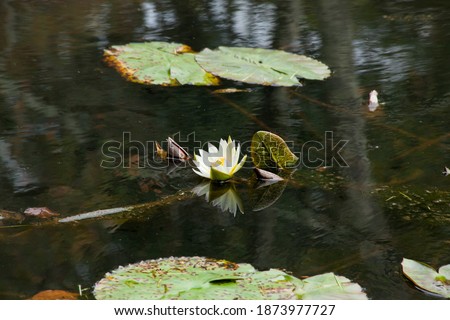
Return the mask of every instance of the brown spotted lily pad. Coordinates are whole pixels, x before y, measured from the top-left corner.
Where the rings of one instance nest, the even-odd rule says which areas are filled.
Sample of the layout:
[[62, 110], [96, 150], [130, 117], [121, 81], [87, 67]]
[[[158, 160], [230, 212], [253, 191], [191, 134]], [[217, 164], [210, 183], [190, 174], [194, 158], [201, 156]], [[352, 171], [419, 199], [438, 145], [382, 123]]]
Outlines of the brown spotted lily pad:
[[[187, 45], [176, 43], [156, 42], [134, 43], [114, 46], [105, 51], [106, 62], [116, 68], [120, 74], [129, 80], [137, 83], [168, 86], [187, 85], [218, 85], [219, 77], [245, 83], [260, 84], [270, 86], [297, 86], [301, 85], [298, 78], [317, 80], [322, 80], [330, 76], [330, 70], [326, 65], [312, 58], [279, 50], [256, 48], [226, 47], [220, 47], [214, 50], [206, 48], [199, 53], [194, 53], [192, 49]], [[215, 93], [224, 93], [241, 92], [242, 90], [232, 88], [215, 91]]]
[[311, 277], [304, 281], [294, 277], [278, 269], [272, 269], [265, 271], [258, 271], [249, 264], [239, 264], [223, 260], [218, 260], [200, 257], [171, 257], [162, 259], [144, 261], [119, 268], [109, 273], [95, 285], [94, 292], [96, 299], [103, 300], [108, 299], [122, 300], [126, 299], [137, 300], [151, 299], [208, 300], [265, 300], [272, 299], [279, 300], [308, 298], [321, 299], [340, 299], [367, 299], [360, 286], [353, 284], [347, 279], [343, 277], [336, 277], [331, 273], [319, 278]]
[[218, 85], [219, 79], [201, 68], [195, 60], [195, 55], [189, 46], [177, 43], [155, 42], [147, 42], [145, 43], [132, 43], [120, 46], [114, 46], [108, 50], [105, 50], [105, 58], [107, 63], [116, 68], [119, 73], [127, 79], [131, 81], [143, 84], [170, 86], [184, 85], [188, 84], [193, 85]]

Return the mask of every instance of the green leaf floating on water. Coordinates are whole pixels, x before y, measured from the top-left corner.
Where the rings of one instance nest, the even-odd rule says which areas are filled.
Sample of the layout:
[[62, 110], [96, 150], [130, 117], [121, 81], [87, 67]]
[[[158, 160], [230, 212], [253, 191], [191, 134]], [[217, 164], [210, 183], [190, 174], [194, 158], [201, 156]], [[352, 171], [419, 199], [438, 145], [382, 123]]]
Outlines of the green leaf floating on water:
[[219, 79], [202, 69], [194, 59], [195, 55], [190, 47], [179, 43], [153, 42], [147, 42], [145, 43], [132, 43], [121, 46], [114, 46], [110, 49], [105, 51], [106, 61], [113, 66], [126, 78], [131, 81], [143, 84], [150, 84], [172, 86], [189, 84], [194, 85], [218, 85]]
[[411, 280], [415, 285], [425, 290], [442, 296], [450, 299], [450, 265], [446, 265], [440, 268], [437, 272], [431, 267], [423, 263], [408, 259], [404, 258], [402, 262], [403, 272], [407, 278]]
[[171, 86], [191, 84], [196, 85], [217, 85], [220, 80], [216, 76], [248, 83], [277, 86], [289, 86], [300, 85], [298, 78], [322, 80], [331, 75], [327, 65], [308, 57], [282, 51], [258, 48], [220, 47], [215, 50], [205, 49], [196, 55], [189, 46], [177, 43], [155, 42], [147, 42], [145, 43], [132, 43], [125, 45], [115, 46], [105, 51], [105, 60], [114, 67], [126, 78], [131, 81], [143, 84], [149, 84]]
[[198, 54], [195, 59], [205, 70], [217, 76], [224, 78], [243, 82], [273, 86], [298, 86], [300, 84], [297, 78], [302, 78], [314, 80], [322, 80], [330, 76], [330, 71], [326, 65], [318, 61], [308, 57], [279, 50], [256, 48], [226, 47], [220, 47], [215, 50], [205, 49]]
[[[223, 260], [218, 260], [199, 257], [173, 257], [161, 259], [144, 261], [119, 268], [109, 273], [95, 285], [94, 292], [95, 297], [100, 300], [111, 299], [123, 300], [128, 299], [138, 300], [147, 299], [181, 299], [185, 300], [198, 299], [203, 300], [256, 299], [260, 300], [275, 299], [296, 299], [302, 296], [307, 298], [308, 289], [310, 285], [280, 270], [272, 269], [265, 271], [258, 271], [248, 264], [238, 264]], [[333, 277], [333, 285], [325, 281], [316, 284], [311, 292], [316, 292], [313, 297], [319, 300], [327, 287], [334, 286], [336, 282]], [[346, 287], [341, 288], [342, 298], [350, 299], [354, 297], [347, 294]], [[333, 298], [340, 298], [338, 290], [333, 287]], [[360, 291], [360, 295], [366, 296]], [[324, 297], [330, 298], [329, 294]]]
[[257, 131], [252, 138], [251, 149], [252, 161], [257, 168], [288, 168], [294, 166], [298, 159], [298, 158], [289, 148], [284, 140], [276, 134], [265, 131]]
[[332, 273], [327, 273], [314, 276], [302, 280], [303, 286], [297, 290], [297, 293], [302, 300], [335, 300], [339, 299], [354, 300], [366, 300], [367, 297], [359, 285], [342, 276], [338, 276]]

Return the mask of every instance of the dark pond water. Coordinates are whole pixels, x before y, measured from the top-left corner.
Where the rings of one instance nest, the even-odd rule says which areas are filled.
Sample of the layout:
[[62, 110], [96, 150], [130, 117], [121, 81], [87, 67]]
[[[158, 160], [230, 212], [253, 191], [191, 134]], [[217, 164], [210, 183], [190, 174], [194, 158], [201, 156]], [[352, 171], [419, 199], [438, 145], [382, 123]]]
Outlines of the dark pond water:
[[[114, 169], [101, 168], [103, 143], [112, 140], [122, 141], [124, 131], [135, 141], [160, 141], [179, 132], [183, 147], [196, 147], [193, 137], [201, 143], [231, 136], [245, 143], [257, 130], [269, 130], [292, 142], [297, 153], [308, 140], [331, 143], [349, 140], [340, 153], [349, 167], [339, 167], [326, 156], [332, 167], [325, 170], [303, 166], [293, 173], [289, 183], [269, 190], [241, 183], [236, 186], [246, 213], [229, 214], [206, 202], [204, 197], [188, 197], [153, 207], [138, 217], [105, 219], [74, 224], [53, 224], [0, 220], [0, 299], [23, 299], [45, 289], [78, 290], [78, 285], [90, 289], [105, 273], [121, 265], [160, 257], [197, 255], [250, 263], [259, 269], [283, 268], [298, 276], [334, 272], [359, 283], [371, 299], [425, 299], [436, 298], [414, 289], [402, 276], [400, 263], [403, 257], [423, 261], [437, 267], [450, 263], [450, 209], [448, 203], [450, 177], [441, 175], [444, 165], [450, 166], [450, 63], [450, 1], [419, 1], [304, 1], [213, 0], [209, 1], [0, 1], [0, 209], [22, 213], [26, 208], [46, 206], [64, 216], [106, 208], [156, 201], [181, 191], [186, 193], [203, 181], [189, 169], [167, 170], [137, 167], [136, 160]], [[127, 82], [102, 61], [103, 50], [111, 45], [155, 40], [185, 43], [198, 50], [222, 45], [273, 48], [309, 55], [329, 65], [334, 75], [326, 81], [305, 81], [302, 88], [271, 88], [252, 86], [252, 92], [218, 96], [201, 87], [160, 88], [143, 86]], [[375, 88], [383, 105], [374, 112], [367, 111], [368, 93]], [[248, 179], [253, 173], [245, 168], [237, 175]], [[127, 141], [126, 152], [136, 143]]]

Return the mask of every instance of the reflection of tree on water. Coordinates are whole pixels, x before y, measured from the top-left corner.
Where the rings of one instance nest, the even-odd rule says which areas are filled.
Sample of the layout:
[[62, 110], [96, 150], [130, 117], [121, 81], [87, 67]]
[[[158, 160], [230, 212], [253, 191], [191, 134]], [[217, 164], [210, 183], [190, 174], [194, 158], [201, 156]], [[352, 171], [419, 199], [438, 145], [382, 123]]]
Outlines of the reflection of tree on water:
[[[35, 4], [6, 1], [0, 3], [0, 133], [3, 143], [0, 168], [5, 179], [1, 180], [0, 189], [22, 193], [32, 191], [39, 196], [32, 199], [28, 195], [19, 199], [2, 199], [2, 207], [13, 209], [26, 205], [34, 205], [30, 201], [35, 200], [37, 205], [58, 206], [78, 211], [80, 204], [95, 206], [99, 201], [109, 201], [113, 198], [105, 192], [98, 196], [105, 182], [114, 178], [110, 171], [96, 170], [98, 163], [97, 143], [104, 139], [111, 138], [110, 126], [105, 127], [105, 122], [114, 117], [104, 117], [116, 111], [113, 103], [121, 93], [105, 84], [102, 90], [100, 81], [95, 87], [87, 84], [96, 71], [92, 66], [92, 61], [102, 67], [101, 56], [105, 38], [116, 26], [115, 19], [109, 18], [121, 10], [135, 8], [135, 4], [122, 4], [94, 1], [87, 5], [70, 2], [70, 14], [64, 5]], [[120, 27], [133, 29], [139, 20], [120, 23]], [[130, 117], [128, 111], [117, 111], [117, 118]], [[58, 21], [53, 17], [61, 17], [69, 13], [71, 18]], [[90, 198], [94, 190], [97, 196]], [[63, 193], [71, 199], [63, 199]], [[19, 204], [21, 199], [25, 204]]]
[[[336, 209], [339, 214], [340, 220], [336, 222], [336, 232], [342, 228], [360, 239], [359, 248], [360, 256], [355, 258], [355, 265], [359, 261], [366, 265], [364, 272], [377, 273], [382, 272], [376, 278], [381, 279], [386, 278], [385, 271], [389, 263], [387, 252], [391, 247], [384, 244], [391, 239], [390, 233], [382, 210], [376, 201], [369, 195], [372, 188], [371, 170], [367, 152], [367, 140], [365, 130], [365, 121], [361, 104], [361, 98], [358, 92], [358, 81], [354, 70], [353, 51], [353, 21], [349, 13], [350, 2], [342, 1], [321, 0], [320, 5], [320, 15], [322, 19], [323, 47], [326, 62], [334, 71], [334, 76], [326, 83], [327, 87], [328, 99], [332, 104], [342, 106], [350, 112], [335, 112], [332, 117], [337, 120], [334, 133], [337, 138], [350, 141], [341, 153], [343, 157], [350, 167], [340, 169], [342, 176], [346, 179], [348, 186], [345, 190], [345, 198]], [[351, 245], [355, 246], [355, 239], [352, 239]], [[342, 246], [350, 246], [345, 241]]]
[[[100, 197], [98, 190], [106, 176], [98, 168], [99, 161], [91, 139], [93, 133], [99, 133], [96, 126], [102, 118], [100, 108], [95, 107], [115, 100], [115, 89], [98, 99], [99, 87], [86, 87], [82, 74], [92, 75], [92, 61], [100, 61], [101, 55], [93, 49], [90, 56], [79, 56], [80, 39], [92, 34], [104, 40], [101, 27], [110, 26], [109, 22], [100, 27], [94, 21], [97, 12], [100, 21], [108, 11], [109, 3], [99, 7], [99, 1], [91, 2], [92, 15], [86, 15], [86, 3], [70, 2], [71, 10], [67, 11], [66, 5], [24, 3], [19, 1], [0, 1], [0, 189], [3, 196], [0, 201], [0, 209], [6, 208], [22, 210], [35, 204], [66, 208], [70, 207], [79, 209], [93, 200], [105, 205], [112, 198], [105, 193]], [[104, 223], [84, 226], [80, 229], [72, 226], [58, 230], [42, 228], [3, 229], [0, 233], [0, 251], [1, 269], [4, 275], [0, 282], [0, 298], [28, 298], [40, 289], [61, 288], [76, 292], [76, 283], [88, 288], [108, 269], [98, 270], [97, 260], [104, 256], [113, 264], [128, 263], [119, 241], [112, 240], [108, 227], [115, 222]], [[95, 199], [90, 200], [88, 195], [96, 193]], [[37, 185], [50, 188], [36, 190]], [[70, 19], [60, 18], [70, 14]], [[78, 190], [81, 183], [84, 192]], [[92, 46], [86, 42], [82, 46]], [[94, 105], [93, 111], [88, 110]], [[113, 110], [110, 104], [108, 110]]]
[[10, 144], [0, 139], [0, 161], [6, 170], [8, 177], [12, 180], [14, 193], [24, 193], [33, 190], [36, 186], [37, 180], [32, 176], [30, 176], [29, 172], [17, 162], [12, 155], [10, 148]]

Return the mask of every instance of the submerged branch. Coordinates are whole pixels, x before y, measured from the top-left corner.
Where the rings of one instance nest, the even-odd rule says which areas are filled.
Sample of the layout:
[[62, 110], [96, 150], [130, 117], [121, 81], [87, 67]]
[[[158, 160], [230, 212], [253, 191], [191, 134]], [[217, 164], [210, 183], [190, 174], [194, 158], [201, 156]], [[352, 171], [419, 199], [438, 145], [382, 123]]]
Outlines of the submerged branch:
[[[52, 219], [43, 221], [25, 219], [21, 220], [18, 224], [1, 226], [0, 229], [5, 228], [32, 226], [55, 225], [61, 223], [79, 222], [83, 220], [100, 219], [111, 218], [112, 215], [115, 218], [125, 218], [134, 217], [132, 218], [142, 217], [148, 214], [148, 210], [166, 206], [178, 201], [186, 200], [193, 197], [193, 194], [189, 191], [179, 191], [172, 195], [150, 202], [139, 204], [122, 207], [105, 209], [82, 213], [58, 219]], [[0, 221], [12, 221], [6, 218], [5, 218]], [[19, 212], [14, 214], [22, 216]], [[26, 221], [26, 225], [21, 223]], [[1, 213], [6, 211], [0, 211]]]
[[58, 222], [63, 223], [78, 221], [88, 219], [97, 218], [107, 216], [112, 214], [119, 213], [132, 210], [132, 207], [123, 207], [121, 208], [115, 208], [99, 210], [83, 213], [68, 217], [64, 218], [58, 220]]

